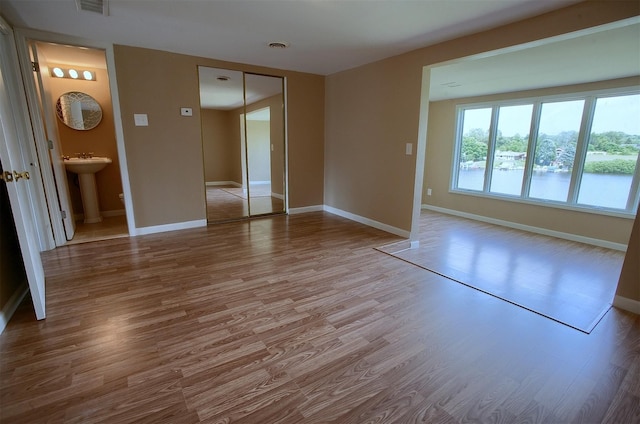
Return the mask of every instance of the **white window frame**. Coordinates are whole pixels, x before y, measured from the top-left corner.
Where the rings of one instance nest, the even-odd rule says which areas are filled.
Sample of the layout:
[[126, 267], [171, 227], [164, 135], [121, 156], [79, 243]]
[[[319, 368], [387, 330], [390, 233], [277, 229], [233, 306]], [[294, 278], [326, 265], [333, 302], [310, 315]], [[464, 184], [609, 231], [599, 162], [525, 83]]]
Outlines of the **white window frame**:
[[[640, 200], [640, 153], [638, 157], [625, 209], [586, 205], [577, 202], [588, 146], [597, 98], [613, 97], [640, 94], [640, 87], [623, 87], [615, 89], [597, 90], [584, 92], [484, 102], [457, 104], [455, 114], [455, 135], [453, 150], [449, 192], [451, 193], [483, 197], [571, 210], [576, 210], [598, 214], [631, 218], [635, 218]], [[584, 107], [578, 137], [567, 201], [557, 201], [529, 197], [540, 118], [543, 103], [584, 100]], [[500, 107], [524, 105], [532, 104], [533, 108], [527, 150], [527, 156], [520, 195], [490, 192], [497, 133], [498, 113]], [[463, 132], [463, 121], [465, 110], [492, 108], [488, 145], [483, 186], [482, 190], [458, 188], [458, 182]]]

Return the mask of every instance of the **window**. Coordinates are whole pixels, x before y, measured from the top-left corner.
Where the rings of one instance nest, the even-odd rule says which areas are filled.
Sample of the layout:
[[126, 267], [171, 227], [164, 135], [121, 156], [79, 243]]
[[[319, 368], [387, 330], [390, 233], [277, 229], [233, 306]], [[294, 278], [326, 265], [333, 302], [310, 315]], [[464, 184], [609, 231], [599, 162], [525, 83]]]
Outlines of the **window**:
[[640, 160], [640, 93], [590, 93], [570, 98], [550, 98], [459, 106], [455, 157], [452, 175], [452, 191], [510, 198], [546, 204], [635, 214], [639, 196], [640, 170], [638, 164]]

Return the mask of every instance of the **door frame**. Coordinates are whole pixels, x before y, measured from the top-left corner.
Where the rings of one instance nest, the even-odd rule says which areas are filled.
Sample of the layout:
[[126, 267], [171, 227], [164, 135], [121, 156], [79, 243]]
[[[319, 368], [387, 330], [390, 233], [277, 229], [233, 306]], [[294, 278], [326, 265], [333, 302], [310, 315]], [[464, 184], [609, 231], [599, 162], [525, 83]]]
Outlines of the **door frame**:
[[[29, 41], [50, 42], [60, 44], [104, 50], [105, 54], [109, 85], [113, 112], [116, 141], [125, 208], [129, 235], [136, 235], [136, 228], [128, 170], [121, 111], [116, 74], [114, 50], [113, 44], [60, 34], [46, 32], [32, 29], [16, 28], [15, 33], [16, 43], [21, 70], [29, 107], [32, 112], [31, 119], [34, 128], [41, 127], [44, 120], [37, 106], [37, 93], [31, 67], [29, 52]], [[46, 194], [57, 200], [56, 188], [51, 167], [43, 164], [50, 165], [49, 158], [38, 156], [41, 162], [44, 190]], [[66, 239], [60, 244], [60, 228], [58, 228], [56, 242], [58, 246], [66, 244]], [[61, 219], [52, 219], [52, 226], [61, 225]], [[37, 152], [48, 146], [37, 146], [38, 142], [36, 139]]]

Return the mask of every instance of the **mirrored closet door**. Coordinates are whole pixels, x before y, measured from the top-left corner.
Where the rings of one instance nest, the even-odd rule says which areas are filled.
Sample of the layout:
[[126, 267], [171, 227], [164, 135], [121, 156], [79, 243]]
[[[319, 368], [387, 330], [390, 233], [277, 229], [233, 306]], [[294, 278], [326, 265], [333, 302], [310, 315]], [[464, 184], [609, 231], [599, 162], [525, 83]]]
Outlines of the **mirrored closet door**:
[[285, 149], [284, 82], [283, 78], [201, 66], [198, 70], [199, 74], [204, 163], [207, 206], [207, 218], [209, 222], [219, 222], [261, 215], [284, 213], [286, 196], [285, 165]]

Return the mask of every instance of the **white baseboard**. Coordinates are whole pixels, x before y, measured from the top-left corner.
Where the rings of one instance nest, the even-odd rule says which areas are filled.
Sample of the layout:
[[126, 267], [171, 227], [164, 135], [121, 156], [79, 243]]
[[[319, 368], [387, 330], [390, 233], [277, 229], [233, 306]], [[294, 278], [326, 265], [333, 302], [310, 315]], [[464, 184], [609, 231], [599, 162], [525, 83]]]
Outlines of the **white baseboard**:
[[126, 213], [125, 209], [120, 209], [116, 210], [102, 211], [100, 212], [103, 217], [108, 217], [121, 216], [126, 215]]
[[324, 211], [361, 223], [386, 232], [397, 235], [401, 237], [408, 238], [410, 237], [410, 231], [403, 230], [374, 220], [347, 212], [330, 206], [324, 205]]
[[196, 228], [203, 227], [207, 227], [207, 222], [206, 218], [201, 220], [198, 220], [176, 223], [154, 226], [136, 228], [134, 235], [145, 235], [164, 232], [180, 230]]
[[3, 308], [0, 312], [0, 333], [1, 335], [8, 323], [20, 304], [28, 293], [28, 286], [25, 282], [24, 287], [17, 289], [13, 294], [7, 301]]
[[214, 181], [210, 182], [206, 182], [206, 186], [220, 186], [231, 185], [235, 187], [241, 187], [243, 186], [239, 183], [232, 181]]
[[277, 193], [271, 192], [271, 197], [278, 198], [276, 199], [284, 200], [284, 196], [283, 194], [279, 194]]
[[613, 305], [615, 307], [640, 315], [640, 301], [616, 295], [614, 298]]
[[502, 220], [469, 213], [423, 204], [421, 208], [424, 209], [475, 220], [488, 223], [507, 227], [530, 232], [549, 236], [567, 240], [574, 241], [615, 250], [623, 251], [627, 251], [627, 245], [604, 240], [581, 236], [538, 227], [531, 226]]
[[290, 215], [306, 213], [323, 211], [323, 205], [313, 205], [315, 206], [310, 206], [294, 208], [289, 208], [288, 212]]

